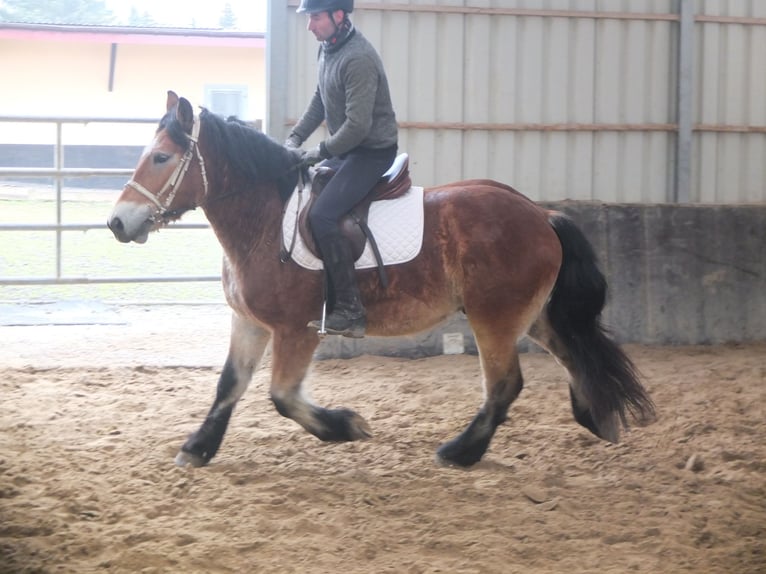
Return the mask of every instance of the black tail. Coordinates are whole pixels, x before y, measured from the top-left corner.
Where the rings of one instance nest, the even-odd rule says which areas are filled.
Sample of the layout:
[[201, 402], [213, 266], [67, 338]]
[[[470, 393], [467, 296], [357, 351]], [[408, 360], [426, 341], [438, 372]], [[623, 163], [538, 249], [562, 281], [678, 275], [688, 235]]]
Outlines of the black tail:
[[607, 286], [605, 278], [598, 267], [595, 252], [585, 236], [570, 218], [561, 213], [551, 212], [550, 221], [561, 242], [563, 254], [561, 267], [547, 309], [548, 319], [556, 334], [566, 349], [574, 379], [573, 383], [580, 392], [571, 392], [573, 410], [577, 421], [602, 438], [616, 442], [620, 431], [615, 416], [627, 428], [627, 412], [643, 422], [654, 415], [654, 405], [639, 380], [638, 372], [631, 360], [613, 340], [601, 322], [601, 313], [605, 304]]

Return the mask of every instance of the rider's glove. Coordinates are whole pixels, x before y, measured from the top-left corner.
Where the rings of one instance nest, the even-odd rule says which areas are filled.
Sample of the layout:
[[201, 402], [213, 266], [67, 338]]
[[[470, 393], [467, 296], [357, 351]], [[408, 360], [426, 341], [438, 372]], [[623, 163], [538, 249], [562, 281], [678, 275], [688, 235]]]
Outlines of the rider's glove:
[[286, 144], [284, 146], [287, 151], [290, 155], [292, 159], [292, 163], [298, 165], [303, 165], [303, 160], [305, 153], [303, 150], [297, 148], [291, 147]]
[[299, 136], [292, 131], [284, 143], [284, 147], [291, 149], [295, 149], [299, 148], [302, 142]]
[[312, 166], [330, 157], [322, 143], [314, 148], [304, 153], [302, 161], [303, 165], [308, 166]]

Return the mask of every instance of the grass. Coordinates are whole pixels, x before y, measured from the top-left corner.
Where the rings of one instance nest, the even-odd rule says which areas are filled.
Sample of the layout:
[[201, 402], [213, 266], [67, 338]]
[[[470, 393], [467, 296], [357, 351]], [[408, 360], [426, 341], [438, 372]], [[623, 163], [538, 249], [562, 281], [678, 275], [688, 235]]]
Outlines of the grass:
[[[113, 206], [113, 192], [102, 192], [105, 199], [93, 199], [98, 192], [90, 192], [78, 199], [62, 201], [61, 222], [67, 224], [97, 224], [99, 228], [87, 231], [63, 231], [61, 242], [61, 278], [113, 278], [199, 276], [220, 276], [222, 251], [212, 229], [165, 229], [152, 235], [144, 245], [118, 243], [104, 224]], [[35, 302], [68, 300], [117, 302], [122, 303], [220, 303], [224, 301], [220, 282], [122, 283], [60, 285], [5, 285], [1, 283], [10, 279], [48, 279], [56, 277], [56, 233], [52, 231], [13, 231], [0, 229], [0, 302]], [[15, 224], [56, 224], [56, 202], [50, 199], [21, 199], [0, 199], [0, 225]], [[193, 212], [184, 216], [183, 223], [207, 223], [202, 213]]]

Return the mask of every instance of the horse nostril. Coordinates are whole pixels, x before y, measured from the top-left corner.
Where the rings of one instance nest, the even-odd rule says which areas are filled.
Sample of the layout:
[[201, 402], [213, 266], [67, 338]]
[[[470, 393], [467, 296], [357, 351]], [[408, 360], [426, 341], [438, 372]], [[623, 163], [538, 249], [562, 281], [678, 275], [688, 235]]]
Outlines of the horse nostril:
[[116, 217], [107, 221], [107, 226], [111, 231], [116, 232], [120, 232], [124, 231], [124, 227], [122, 222], [120, 218]]

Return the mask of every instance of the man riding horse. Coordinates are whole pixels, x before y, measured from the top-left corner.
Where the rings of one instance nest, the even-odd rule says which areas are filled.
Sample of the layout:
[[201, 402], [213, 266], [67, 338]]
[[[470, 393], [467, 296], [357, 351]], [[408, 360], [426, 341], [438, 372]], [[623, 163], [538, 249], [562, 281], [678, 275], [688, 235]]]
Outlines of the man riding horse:
[[[351, 246], [339, 229], [339, 220], [370, 192], [375, 184], [391, 165], [397, 153], [398, 130], [385, 71], [380, 57], [373, 46], [351, 23], [349, 15], [353, 10], [353, 0], [302, 0], [297, 12], [308, 14], [308, 28], [321, 44], [319, 51], [317, 88], [308, 106], [285, 142], [285, 146], [295, 150], [304, 165], [322, 164], [333, 169], [335, 173], [313, 205], [309, 214], [309, 221], [315, 241], [321, 253], [328, 278], [335, 292], [335, 306], [325, 320], [326, 333], [363, 338], [366, 327], [366, 314], [357, 284]], [[297, 149], [324, 121], [330, 136], [308, 152]], [[308, 325], [320, 330], [322, 321], [314, 320]]]

